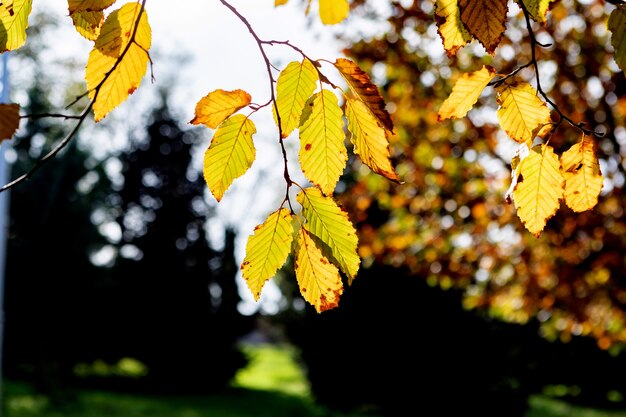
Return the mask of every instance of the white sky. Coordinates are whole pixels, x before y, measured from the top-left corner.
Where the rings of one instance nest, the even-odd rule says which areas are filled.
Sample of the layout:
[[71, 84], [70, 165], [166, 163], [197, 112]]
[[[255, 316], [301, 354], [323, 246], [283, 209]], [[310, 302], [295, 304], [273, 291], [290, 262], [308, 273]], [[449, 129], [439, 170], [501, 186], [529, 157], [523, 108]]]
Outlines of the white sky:
[[[142, 114], [135, 114], [148, 106], [138, 104], [143, 98], [148, 100], [161, 82], [174, 84], [170, 103], [182, 118], [182, 124], [192, 119], [196, 101], [217, 88], [228, 90], [240, 88], [250, 93], [255, 103], [266, 103], [269, 98], [269, 82], [265, 66], [257, 45], [245, 26], [218, 0], [180, 0], [174, 3], [155, 0], [148, 0], [146, 6], [153, 37], [151, 52], [156, 80], [153, 86], [146, 77], [137, 92], [101, 123], [105, 126], [108, 119], [128, 118], [141, 121]], [[276, 131], [269, 109], [265, 109], [252, 116], [258, 130], [254, 138], [257, 154], [256, 161], [246, 175], [236, 180], [219, 204], [211, 197], [207, 204], [217, 205], [217, 218], [210, 222], [210, 235], [220, 241], [224, 225], [235, 226], [239, 232], [237, 244], [237, 261], [242, 262], [248, 234], [272, 211], [277, 209], [286, 189], [282, 175], [282, 164]], [[259, 37], [264, 40], [288, 40], [314, 59], [322, 58], [332, 61], [341, 55], [341, 46], [333, 34], [336, 28], [322, 25], [317, 17], [316, 2], [312, 2], [312, 19], [305, 16], [303, 2], [291, 0], [287, 5], [275, 8], [273, 0], [229, 0], [230, 4], [248, 19]], [[85, 62], [93, 44], [82, 38], [75, 32], [67, 15], [67, 3], [63, 1], [46, 2], [34, 0], [33, 13], [42, 10], [56, 15], [63, 24], [60, 42], [51, 42], [51, 49], [46, 52], [56, 58], [61, 56]], [[280, 293], [270, 284], [264, 288], [260, 302], [255, 304], [249, 291], [242, 287], [242, 295], [246, 301], [243, 308], [250, 313], [262, 306], [266, 310], [273, 310]], [[292, 50], [283, 46], [274, 46], [267, 49], [273, 64], [282, 69], [289, 61], [302, 59]], [[289, 161], [297, 162], [297, 137], [289, 137]], [[292, 178], [302, 184], [306, 183], [293, 163]], [[111, 138], [109, 130], [102, 129], [105, 143], [111, 144], [120, 139]], [[129, 0], [118, 0], [110, 10], [120, 7]], [[189, 61], [181, 63], [180, 55], [189, 56]], [[207, 146], [212, 132], [207, 130]]]

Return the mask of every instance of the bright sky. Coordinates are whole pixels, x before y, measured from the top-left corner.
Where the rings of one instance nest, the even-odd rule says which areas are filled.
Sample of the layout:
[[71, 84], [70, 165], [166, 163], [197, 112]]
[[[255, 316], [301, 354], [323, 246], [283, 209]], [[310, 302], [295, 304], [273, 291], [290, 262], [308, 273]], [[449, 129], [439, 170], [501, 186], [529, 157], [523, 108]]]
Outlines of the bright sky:
[[[266, 103], [269, 98], [269, 83], [265, 66], [257, 45], [245, 26], [218, 0], [181, 0], [174, 3], [155, 0], [147, 0], [146, 8], [153, 35], [152, 55], [156, 85], [151, 85], [148, 77], [133, 96], [119, 108], [117, 113], [138, 120], [137, 109], [147, 107], [136, 105], [145, 97], [151, 97], [149, 90], [156, 91], [160, 81], [173, 84], [173, 95], [170, 102], [182, 117], [184, 122], [191, 120], [196, 102], [205, 95], [218, 88], [229, 90], [240, 88], [250, 93], [255, 103]], [[238, 261], [242, 262], [248, 234], [272, 211], [277, 209], [286, 189], [282, 175], [282, 162], [276, 138], [277, 134], [270, 112], [264, 109], [253, 116], [258, 132], [254, 138], [257, 151], [256, 161], [246, 175], [236, 180], [219, 204], [211, 197], [208, 203], [217, 206], [218, 216], [210, 223], [210, 234], [218, 244], [225, 225], [234, 226], [240, 231], [237, 246]], [[229, 0], [230, 4], [247, 18], [258, 35], [265, 40], [288, 40], [314, 59], [324, 58], [332, 61], [341, 55], [341, 45], [335, 40], [332, 27], [325, 27], [319, 22], [314, 5], [311, 19], [304, 16], [304, 2], [293, 0], [284, 6], [274, 8], [274, 0]], [[42, 11], [56, 15], [66, 28], [62, 30], [62, 41], [53, 43], [53, 50], [47, 52], [57, 57], [64, 56], [85, 62], [92, 45], [75, 32], [67, 15], [67, 3], [63, 1], [47, 2], [34, 1], [33, 12]], [[260, 303], [255, 303], [249, 291], [242, 286], [242, 295], [246, 301], [243, 306], [245, 312], [251, 313], [260, 307], [269, 312], [275, 310], [280, 294], [270, 283], [263, 291]], [[283, 68], [289, 62], [300, 58], [292, 49], [276, 45], [267, 50], [274, 65]], [[297, 161], [297, 137], [289, 138], [290, 161]], [[294, 166], [292, 178], [302, 184], [307, 182], [298, 175], [299, 170]], [[118, 0], [112, 10], [130, 1]], [[105, 141], [113, 141], [110, 132], [104, 132]], [[181, 56], [188, 56], [190, 61], [182, 62]], [[207, 146], [212, 132], [207, 131]]]

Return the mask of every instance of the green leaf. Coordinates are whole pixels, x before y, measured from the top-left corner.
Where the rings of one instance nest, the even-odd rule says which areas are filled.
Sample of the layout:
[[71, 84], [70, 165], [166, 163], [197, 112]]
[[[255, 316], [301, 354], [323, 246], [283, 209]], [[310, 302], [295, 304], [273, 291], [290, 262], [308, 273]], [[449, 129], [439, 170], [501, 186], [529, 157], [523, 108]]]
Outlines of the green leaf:
[[391, 164], [390, 157], [389, 143], [386, 131], [380, 126], [375, 118], [364, 104], [360, 101], [349, 98], [346, 103], [346, 117], [348, 121], [348, 129], [351, 133], [350, 139], [354, 146], [354, 153], [358, 155], [363, 163], [375, 172], [391, 180], [398, 182], [399, 178]]
[[212, 139], [211, 143], [204, 156], [204, 167], [203, 171], [205, 180], [212, 194], [219, 202], [234, 180], [244, 174], [251, 166], [255, 159], [256, 153], [252, 137], [256, 132], [256, 128], [253, 122], [244, 115], [236, 114], [222, 123], [216, 131]]
[[323, 192], [328, 195], [332, 194], [337, 183], [346, 165], [347, 159], [347, 150], [345, 144], [345, 134], [343, 127], [342, 111], [338, 104], [337, 96], [331, 91], [325, 89], [311, 97], [307, 105], [312, 109], [305, 119], [300, 129], [300, 141], [299, 160], [304, 174], [311, 182], [320, 187]]
[[307, 230], [301, 228], [298, 234], [296, 241], [295, 273], [302, 296], [308, 302], [313, 305], [318, 313], [337, 307], [339, 302], [340, 297], [343, 292], [343, 285], [339, 271], [323, 254], [317, 246]]
[[[302, 113], [307, 99], [312, 95], [315, 90], [318, 79], [318, 72], [308, 59], [305, 59], [301, 62], [295, 61], [288, 64], [278, 77], [276, 89], [277, 94], [276, 101], [281, 121], [282, 138], [286, 138], [299, 126]], [[273, 108], [275, 121], [277, 121], [276, 115], [274, 106]]]
[[246, 254], [241, 267], [242, 275], [257, 302], [259, 300], [264, 283], [274, 276], [278, 270], [285, 262], [290, 252], [294, 232], [292, 224], [293, 217], [287, 209], [279, 209], [268, 217], [263, 224], [257, 226], [253, 235], [249, 236], [246, 247]]
[[323, 195], [318, 188], [308, 188], [297, 194], [297, 200], [302, 206], [303, 215], [306, 220], [305, 229], [324, 244], [329, 250], [329, 259], [337, 264], [342, 271], [347, 275], [350, 285], [356, 276], [360, 265], [360, 259], [357, 253], [358, 239], [355, 228], [350, 221], [346, 212], [342, 210], [332, 198]]

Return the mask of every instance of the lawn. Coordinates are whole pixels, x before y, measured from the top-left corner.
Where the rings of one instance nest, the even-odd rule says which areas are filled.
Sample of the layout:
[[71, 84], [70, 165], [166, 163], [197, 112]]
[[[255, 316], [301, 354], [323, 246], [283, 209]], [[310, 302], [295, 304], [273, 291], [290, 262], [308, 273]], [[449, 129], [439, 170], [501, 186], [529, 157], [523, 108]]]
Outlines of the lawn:
[[[4, 383], [4, 407], [2, 417], [253, 417], [377, 417], [369, 415], [337, 413], [315, 404], [311, 398], [309, 388], [303, 373], [295, 360], [294, 349], [271, 346], [257, 346], [244, 349], [251, 359], [249, 366], [238, 373], [230, 388], [216, 395], [202, 396], [152, 397], [88, 390], [72, 390], [68, 392], [69, 401], [53, 405], [49, 398], [37, 394], [26, 384], [10, 381]], [[526, 417], [626, 417], [626, 411], [610, 412], [579, 407], [545, 396], [533, 396], [530, 400], [530, 408]]]

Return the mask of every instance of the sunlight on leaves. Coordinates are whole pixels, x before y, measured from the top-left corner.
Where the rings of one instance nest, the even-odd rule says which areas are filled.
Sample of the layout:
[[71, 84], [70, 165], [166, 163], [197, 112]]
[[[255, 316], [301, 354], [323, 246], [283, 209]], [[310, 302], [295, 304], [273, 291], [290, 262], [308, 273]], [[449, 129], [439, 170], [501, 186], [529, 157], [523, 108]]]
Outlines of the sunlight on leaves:
[[300, 142], [299, 159], [302, 170], [308, 180], [320, 187], [324, 194], [331, 195], [344, 170], [348, 158], [345, 140], [344, 124], [337, 97], [332, 91], [325, 89], [315, 95], [309, 100], [310, 114], [305, 119], [300, 129]]
[[68, 0], [68, 11], [70, 15], [76, 12], [89, 11], [101, 11], [109, 7], [114, 4], [116, 0]]
[[219, 89], [210, 93], [201, 99], [196, 105], [195, 112], [195, 116], [189, 123], [196, 125], [203, 124], [212, 129], [216, 129], [225, 119], [251, 103], [251, 96], [243, 90], [239, 89], [232, 91], [227, 91]]
[[[126, 100], [139, 86], [145, 73], [149, 59], [148, 51], [152, 40], [150, 28], [145, 10], [141, 13], [141, 5], [137, 3], [129, 3], [114, 11], [108, 16], [89, 56], [85, 76], [90, 99], [94, 102], [93, 106], [95, 121], [100, 121], [112, 110]], [[132, 40], [136, 25], [138, 30]], [[137, 19], [140, 14], [141, 18], [137, 26]]]
[[292, 224], [293, 217], [287, 209], [279, 209], [268, 217], [263, 224], [257, 226], [253, 235], [249, 236], [246, 247], [245, 257], [241, 267], [242, 275], [253, 295], [255, 300], [259, 300], [264, 283], [274, 276], [278, 270], [285, 262], [290, 252], [294, 232]]
[[583, 135], [581, 142], [577, 143], [564, 153], [561, 158], [561, 169], [566, 182], [565, 185], [565, 202], [573, 211], [578, 212], [589, 210], [596, 206], [601, 191], [603, 186], [603, 179], [595, 149], [595, 144], [591, 137]]
[[70, 14], [74, 25], [78, 33], [89, 40], [95, 41], [98, 37], [100, 33], [101, 27], [104, 22], [104, 13], [101, 11], [81, 11]]
[[330, 25], [339, 23], [345, 19], [348, 15], [349, 11], [349, 5], [348, 0], [319, 0], [319, 12], [322, 23], [326, 25]]
[[340, 274], [336, 266], [329, 262], [322, 252], [317, 246], [307, 230], [301, 228], [298, 233], [296, 243], [295, 272], [301, 293], [304, 299], [309, 303], [314, 306], [318, 313], [337, 307], [339, 302], [340, 297], [343, 292], [343, 286]]
[[357, 253], [358, 239], [355, 229], [348, 217], [347, 213], [330, 197], [324, 196], [318, 188], [313, 187], [300, 191], [297, 196], [297, 201], [302, 205], [302, 213], [306, 221], [304, 228], [328, 247], [329, 253], [323, 252], [347, 275], [350, 285], [355, 278], [360, 266], [360, 258]]
[[14, 0], [11, 8], [0, 7], [0, 53], [17, 49], [23, 45], [26, 41], [28, 22], [28, 18], [32, 9], [32, 0]]
[[449, 57], [454, 56], [460, 48], [466, 45], [472, 38], [460, 18], [460, 12], [459, 5], [457, 0], [436, 0], [435, 7], [435, 16], [440, 36], [442, 38], [444, 49]]
[[255, 159], [256, 153], [252, 137], [256, 132], [256, 128], [253, 122], [244, 115], [237, 114], [224, 121], [216, 131], [205, 154], [203, 169], [204, 178], [213, 196], [219, 202], [234, 180], [247, 172]]
[[493, 55], [498, 45], [505, 30], [506, 17], [508, 9], [507, 0], [459, 0], [459, 4], [461, 11], [461, 19], [470, 34], [481, 43], [489, 54]]
[[[553, 0], [523, 0], [525, 5], [532, 18], [536, 21], [542, 23], [546, 22], [546, 18], [548, 11]], [[518, 2], [522, 0], [517, 0]]]
[[[307, 58], [301, 62], [295, 61], [288, 64], [278, 77], [276, 88], [276, 101], [281, 121], [282, 138], [286, 138], [292, 133], [294, 129], [298, 128], [305, 103], [315, 90], [318, 79], [318, 75], [317, 71], [313, 65]], [[275, 122], [277, 122], [276, 113], [274, 107], [272, 107]]]
[[533, 148], [528, 156], [521, 161], [519, 167], [519, 178], [513, 194], [513, 199], [519, 217], [527, 228], [535, 237], [539, 237], [545, 226], [548, 219], [555, 215], [559, 207], [564, 191], [564, 179], [560, 171], [560, 162], [552, 147], [548, 145], [540, 145]]
[[479, 98], [483, 90], [493, 78], [496, 72], [494, 68], [487, 66], [483, 66], [482, 69], [471, 73], [465, 73], [456, 81], [448, 98], [442, 103], [437, 116], [439, 121], [450, 118], [460, 118], [465, 117], [468, 111], [472, 108]]
[[496, 88], [497, 94], [497, 101], [500, 106], [497, 112], [498, 119], [501, 126], [512, 139], [521, 143], [532, 141], [537, 135], [542, 136], [546, 134], [551, 122], [550, 111], [545, 103], [537, 96], [537, 92], [529, 83], [522, 81], [508, 81]]

